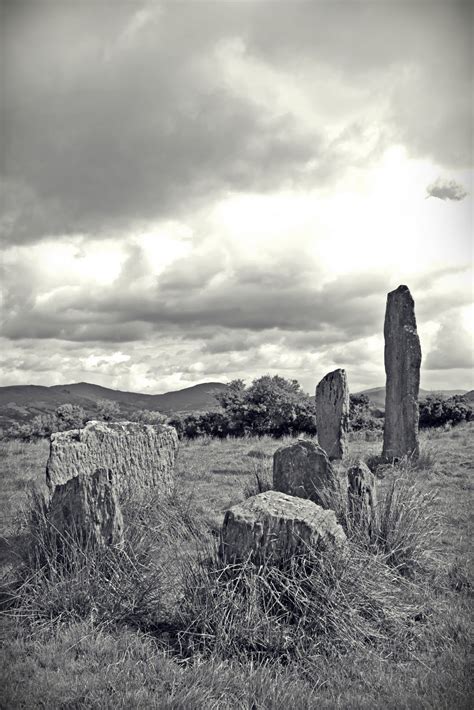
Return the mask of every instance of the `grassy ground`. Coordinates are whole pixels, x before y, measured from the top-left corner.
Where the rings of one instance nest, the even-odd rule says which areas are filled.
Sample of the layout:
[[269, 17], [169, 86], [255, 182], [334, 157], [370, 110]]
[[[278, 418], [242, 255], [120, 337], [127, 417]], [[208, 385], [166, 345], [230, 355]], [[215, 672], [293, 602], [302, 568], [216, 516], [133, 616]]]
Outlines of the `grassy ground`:
[[[408, 627], [406, 638], [385, 646], [385, 651], [362, 645], [331, 654], [316, 644], [295, 660], [279, 656], [262, 658], [204, 647], [179, 650], [163, 622], [148, 625], [83, 613], [55, 612], [32, 615], [4, 614], [2, 637], [2, 708], [256, 708], [444, 708], [448, 710], [471, 707], [469, 655], [471, 589], [469, 563], [472, 505], [471, 495], [474, 451], [473, 426], [463, 425], [448, 431], [434, 431], [422, 434], [422, 454], [419, 467], [407, 472], [419, 481], [423, 491], [437, 493], [436, 510], [443, 515], [438, 545], [441, 553], [434, 569], [409, 584], [418, 605], [427, 611]], [[243, 499], [255, 483], [255, 476], [271, 478], [272, 453], [284, 443], [265, 438], [233, 441], [203, 440], [181, 444], [177, 469], [179, 506], [197, 521], [211, 545], [227, 507]], [[2, 496], [1, 549], [4, 570], [10, 574], [23, 540], [15, 522], [19, 508], [26, 503], [30, 483], [43, 486], [48, 444], [4, 443], [0, 454]], [[352, 439], [348, 459], [372, 457], [380, 452], [381, 441], [366, 441], [363, 435]], [[380, 495], [402, 471], [385, 468], [379, 481]], [[146, 530], [147, 536], [165, 540], [159, 520]], [[161, 581], [164, 596], [171, 590], [169, 577]]]

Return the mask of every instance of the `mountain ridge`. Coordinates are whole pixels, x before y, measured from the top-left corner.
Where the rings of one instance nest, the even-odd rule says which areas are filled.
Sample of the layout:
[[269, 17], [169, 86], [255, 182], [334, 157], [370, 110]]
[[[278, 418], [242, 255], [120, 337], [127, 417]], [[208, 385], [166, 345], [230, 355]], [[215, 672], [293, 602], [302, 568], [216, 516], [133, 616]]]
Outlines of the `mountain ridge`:
[[[79, 405], [92, 415], [99, 400], [115, 401], [119, 403], [125, 415], [139, 409], [147, 409], [161, 412], [167, 415], [178, 412], [205, 411], [216, 406], [215, 393], [226, 389], [227, 385], [221, 382], [212, 382], [202, 383], [181, 389], [159, 394], [148, 394], [117, 390], [86, 382], [61, 385], [44, 386], [38, 385], [13, 385], [0, 387], [0, 425], [7, 426], [15, 421], [25, 421], [38, 414], [51, 412], [63, 404], [68, 403]], [[376, 387], [360, 391], [353, 394], [366, 394], [374, 407], [383, 410], [385, 405], [385, 387]], [[420, 398], [432, 395], [448, 398], [456, 394], [462, 394], [469, 399], [473, 399], [474, 391], [460, 390], [428, 390], [420, 389]]]
[[228, 386], [219, 382], [202, 383], [179, 390], [154, 395], [116, 390], [85, 382], [62, 385], [54, 385], [49, 387], [37, 385], [15, 385], [0, 387], [0, 425], [7, 425], [17, 421], [24, 421], [38, 414], [53, 412], [59, 406], [68, 403], [80, 406], [92, 415], [99, 400], [115, 401], [119, 403], [125, 415], [129, 412], [144, 409], [170, 414], [182, 411], [204, 411], [217, 405], [214, 394]]

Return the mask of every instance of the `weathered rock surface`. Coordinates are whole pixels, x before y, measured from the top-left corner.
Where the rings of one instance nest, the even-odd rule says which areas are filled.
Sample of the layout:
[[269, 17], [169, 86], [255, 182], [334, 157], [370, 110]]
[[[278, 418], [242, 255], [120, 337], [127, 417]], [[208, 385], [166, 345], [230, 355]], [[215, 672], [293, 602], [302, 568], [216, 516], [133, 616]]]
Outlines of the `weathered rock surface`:
[[51, 499], [48, 512], [48, 519], [60, 535], [62, 540], [72, 539], [85, 547], [93, 546], [120, 545], [123, 541], [123, 520], [116, 489], [116, 478], [113, 471], [101, 468], [91, 473], [81, 473], [63, 484], [57, 485]]
[[293, 497], [277, 491], [267, 491], [252, 497], [228, 510], [225, 515], [221, 537], [221, 557], [229, 562], [249, 559], [259, 564], [265, 560], [275, 563], [281, 562], [305, 551], [308, 547], [334, 551], [343, 550], [347, 541], [342, 527], [337, 523], [335, 513], [330, 510], [325, 510], [311, 501]]
[[150, 487], [156, 488], [165, 494], [172, 492], [174, 478], [174, 465], [178, 447], [177, 431], [172, 427], [163, 425], [151, 425], [128, 422], [111, 422], [89, 421], [84, 428], [56, 433], [51, 436], [50, 452], [46, 473], [47, 482], [51, 490], [82, 473], [92, 475], [99, 467], [113, 470], [117, 478], [116, 486], [119, 492], [126, 490]]
[[346, 450], [346, 435], [349, 424], [349, 392], [346, 373], [344, 369], [338, 369], [327, 374], [318, 384], [316, 390], [316, 426], [319, 445], [326, 451], [330, 459], [342, 459]]
[[332, 508], [331, 502], [340, 490], [339, 478], [332, 466], [326, 453], [319, 445], [311, 441], [301, 439], [294, 443], [280, 448], [274, 453], [273, 464], [273, 488], [286, 494], [310, 500], [325, 508]]
[[348, 469], [348, 500], [349, 510], [355, 523], [362, 523], [362, 527], [369, 531], [372, 529], [375, 519], [377, 501], [376, 488], [376, 480], [373, 474], [368, 467], [363, 461], [359, 461]]
[[386, 393], [383, 458], [389, 461], [407, 456], [417, 458], [419, 454], [418, 429], [419, 412], [418, 403], [421, 357], [421, 349], [416, 324], [414, 301], [407, 286], [402, 285], [388, 294], [384, 326], [385, 350]]

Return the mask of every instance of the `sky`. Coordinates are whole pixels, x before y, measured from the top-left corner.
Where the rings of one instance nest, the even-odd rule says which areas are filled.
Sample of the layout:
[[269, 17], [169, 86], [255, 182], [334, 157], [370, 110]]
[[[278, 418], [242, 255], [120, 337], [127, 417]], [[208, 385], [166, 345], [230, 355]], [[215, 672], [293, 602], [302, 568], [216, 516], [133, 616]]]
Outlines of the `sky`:
[[49, 385], [85, 381], [124, 390], [159, 393], [210, 381], [247, 380], [269, 373], [298, 380], [308, 393], [329, 370], [345, 367], [352, 392], [384, 384], [383, 323], [387, 292], [407, 283], [414, 298], [423, 355], [421, 386], [427, 389], [471, 389], [474, 315], [472, 281], [473, 132], [472, 111], [472, 3], [452, 0], [239, 1], [1, 0], [2, 88], [0, 113], [1, 350], [0, 385], [30, 384]]

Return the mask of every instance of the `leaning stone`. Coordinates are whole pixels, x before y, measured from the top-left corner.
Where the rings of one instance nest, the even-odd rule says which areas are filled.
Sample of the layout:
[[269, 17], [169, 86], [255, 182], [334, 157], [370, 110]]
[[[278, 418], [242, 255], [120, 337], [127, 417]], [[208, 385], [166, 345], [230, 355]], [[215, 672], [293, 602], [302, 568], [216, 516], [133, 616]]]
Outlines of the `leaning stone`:
[[286, 494], [310, 500], [325, 508], [334, 508], [334, 499], [339, 493], [340, 489], [339, 478], [326, 453], [319, 445], [311, 441], [301, 439], [294, 443], [280, 448], [274, 453], [273, 464], [273, 488]]
[[375, 520], [377, 500], [376, 491], [376, 481], [374, 476], [364, 461], [358, 461], [355, 465], [351, 466], [348, 471], [348, 501], [349, 511], [355, 524], [359, 525], [370, 534]]
[[81, 474], [92, 475], [99, 467], [113, 470], [117, 477], [117, 488], [119, 492], [131, 489], [145, 489], [150, 486], [166, 494], [171, 493], [174, 482], [174, 467], [178, 446], [177, 431], [171, 426], [142, 424], [133, 422], [113, 422], [89, 421], [84, 428], [55, 433], [51, 435], [50, 453], [47, 465], [46, 478], [51, 491], [58, 485], [63, 484]]
[[343, 529], [337, 522], [335, 514], [332, 510], [325, 510], [311, 501], [293, 497], [277, 491], [267, 491], [252, 497], [228, 510], [225, 515], [221, 536], [220, 556], [228, 563], [249, 560], [261, 565], [264, 561], [276, 564], [305, 553], [308, 548], [335, 552], [344, 550], [347, 541]]
[[115, 473], [110, 470], [104, 469], [98, 469], [91, 474], [81, 473], [63, 484], [57, 485], [51, 499], [48, 512], [48, 519], [58, 535], [58, 540], [63, 543], [72, 540], [80, 544], [83, 548], [102, 547], [109, 545], [120, 545], [123, 541], [123, 520], [116, 489]]
[[414, 301], [407, 286], [402, 285], [388, 294], [384, 326], [386, 386], [384, 441], [382, 455], [384, 460], [391, 461], [407, 456], [417, 459], [419, 454], [418, 429], [419, 414], [418, 403], [421, 357], [421, 349], [417, 330], [414, 306]]
[[346, 451], [346, 435], [349, 424], [349, 392], [346, 373], [344, 369], [338, 369], [327, 374], [317, 385], [315, 401], [316, 407], [316, 426], [319, 445], [327, 452], [330, 459], [342, 459]]

